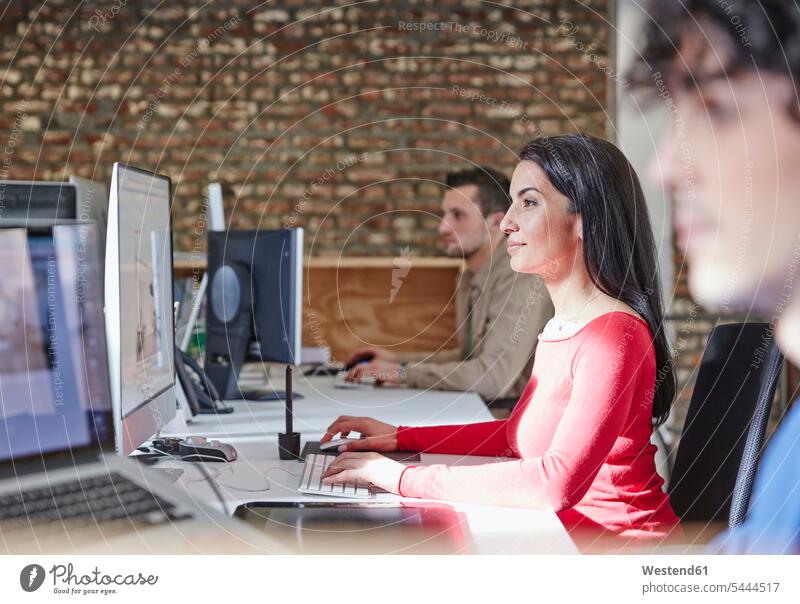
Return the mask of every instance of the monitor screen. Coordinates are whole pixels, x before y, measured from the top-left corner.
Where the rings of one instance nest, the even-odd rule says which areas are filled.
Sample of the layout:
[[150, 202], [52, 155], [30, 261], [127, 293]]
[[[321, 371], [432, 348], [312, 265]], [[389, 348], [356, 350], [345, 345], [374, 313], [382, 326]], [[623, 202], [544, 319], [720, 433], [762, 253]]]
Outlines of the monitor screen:
[[100, 277], [100, 262], [95, 225], [79, 224], [26, 230], [20, 228], [0, 229], [0, 264], [8, 269], [0, 281], [0, 313], [3, 317], [0, 327], [0, 461], [18, 459], [60, 451], [107, 444], [113, 440], [113, 426], [107, 368]]
[[167, 178], [120, 165], [118, 173], [117, 187], [119, 278], [121, 413], [125, 417], [174, 385], [174, 355], [172, 275], [172, 254], [170, 224], [170, 183]]
[[175, 317], [175, 343], [181, 350], [185, 351], [189, 349], [198, 319], [202, 315], [205, 302], [205, 280], [198, 280], [193, 277], [173, 281], [175, 303], [178, 307]]
[[52, 222], [58, 220], [84, 218], [77, 212], [76, 195], [76, 188], [74, 184], [62, 182], [12, 181], [0, 180], [0, 198], [2, 210], [0, 214], [0, 222], [12, 222], [23, 226], [38, 220], [44, 220]]

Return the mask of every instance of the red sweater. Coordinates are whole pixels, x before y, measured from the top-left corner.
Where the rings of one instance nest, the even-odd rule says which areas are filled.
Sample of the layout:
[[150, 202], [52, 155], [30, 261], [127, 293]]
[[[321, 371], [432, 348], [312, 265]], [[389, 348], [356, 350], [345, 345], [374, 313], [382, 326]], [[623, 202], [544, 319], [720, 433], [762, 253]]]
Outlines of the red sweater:
[[678, 523], [654, 466], [655, 445], [650, 444], [653, 390], [655, 383], [655, 356], [650, 329], [643, 320], [623, 312], [613, 312], [597, 317], [571, 336], [558, 339], [540, 336], [531, 378], [509, 419], [475, 424], [398, 429], [398, 449], [433, 453], [496, 456], [512, 459], [476, 466], [435, 465], [405, 469], [400, 481], [400, 492], [403, 496], [443, 499], [496, 505], [554, 509], [567, 529], [578, 527], [601, 529], [626, 538], [663, 537]]

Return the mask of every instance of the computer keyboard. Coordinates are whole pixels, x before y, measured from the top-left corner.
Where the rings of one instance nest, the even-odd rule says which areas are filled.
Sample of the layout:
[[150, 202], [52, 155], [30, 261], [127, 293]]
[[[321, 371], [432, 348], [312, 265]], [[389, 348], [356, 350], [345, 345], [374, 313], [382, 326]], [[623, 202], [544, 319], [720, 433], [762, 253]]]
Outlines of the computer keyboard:
[[334, 454], [328, 455], [323, 454], [309, 453], [306, 458], [302, 476], [298, 489], [299, 493], [363, 499], [373, 498], [374, 494], [367, 485], [351, 483], [324, 484], [321, 477], [328, 465], [338, 456]]
[[160, 524], [189, 517], [178, 513], [175, 505], [156, 496], [144, 488], [116, 473], [111, 473], [87, 477], [73, 481], [63, 482], [0, 496], [0, 521], [9, 523], [38, 524], [63, 521], [78, 522], [104, 522], [126, 519], [134, 523], [151, 524]]

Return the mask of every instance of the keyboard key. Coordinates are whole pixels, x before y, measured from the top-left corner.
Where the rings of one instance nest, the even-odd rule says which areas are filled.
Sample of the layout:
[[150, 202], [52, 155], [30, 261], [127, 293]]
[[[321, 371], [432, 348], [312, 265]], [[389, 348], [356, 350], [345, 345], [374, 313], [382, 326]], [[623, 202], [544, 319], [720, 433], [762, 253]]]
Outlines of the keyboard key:
[[322, 475], [337, 455], [328, 455], [311, 453], [307, 455], [298, 491], [306, 494], [323, 495], [364, 499], [375, 497], [367, 486], [350, 483], [326, 484], [322, 482]]

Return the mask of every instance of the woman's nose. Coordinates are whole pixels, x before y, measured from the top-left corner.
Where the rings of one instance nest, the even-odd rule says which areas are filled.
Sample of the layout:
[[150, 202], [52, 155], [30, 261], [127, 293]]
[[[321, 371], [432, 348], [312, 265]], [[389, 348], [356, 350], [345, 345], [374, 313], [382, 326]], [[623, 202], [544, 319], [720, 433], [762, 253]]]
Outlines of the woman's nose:
[[507, 210], [505, 215], [500, 224], [500, 229], [507, 235], [518, 230], [512, 214], [513, 212], [513, 206]]

